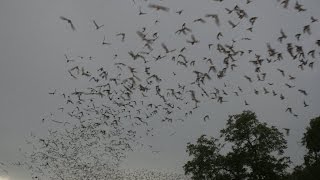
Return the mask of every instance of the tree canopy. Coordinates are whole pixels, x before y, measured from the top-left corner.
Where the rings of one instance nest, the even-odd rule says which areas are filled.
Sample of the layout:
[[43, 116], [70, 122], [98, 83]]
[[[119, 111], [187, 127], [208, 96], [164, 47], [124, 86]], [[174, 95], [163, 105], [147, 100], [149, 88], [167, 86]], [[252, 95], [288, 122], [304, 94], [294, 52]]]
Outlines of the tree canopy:
[[302, 144], [307, 148], [308, 152], [306, 156], [305, 157], [305, 162], [307, 166], [311, 166], [317, 162], [319, 161], [320, 153], [320, 116], [318, 117], [310, 120], [310, 126], [306, 128], [306, 131], [302, 140]]
[[[284, 151], [287, 147], [287, 143], [282, 132], [280, 132], [275, 126], [269, 126], [265, 123], [259, 122], [254, 112], [249, 111], [245, 111], [240, 114], [230, 116], [228, 120], [225, 128], [220, 131], [220, 139], [212, 138], [214, 137], [208, 138], [203, 134], [197, 141], [195, 145], [190, 143], [187, 146], [187, 151], [193, 158], [184, 165], [185, 174], [190, 174], [194, 180], [224, 179], [251, 180], [280, 179], [286, 176], [286, 170], [288, 167], [290, 162], [289, 157], [284, 156]], [[226, 144], [229, 148], [224, 148]]]
[[306, 131], [302, 139], [302, 143], [306, 148], [307, 149], [307, 153], [304, 157], [304, 161], [303, 165], [299, 166], [296, 167], [290, 177], [290, 180], [304, 180], [306, 179], [311, 180], [315, 180], [319, 179], [320, 175], [320, 158], [319, 160], [320, 152], [320, 116], [310, 120], [310, 126], [306, 128]]

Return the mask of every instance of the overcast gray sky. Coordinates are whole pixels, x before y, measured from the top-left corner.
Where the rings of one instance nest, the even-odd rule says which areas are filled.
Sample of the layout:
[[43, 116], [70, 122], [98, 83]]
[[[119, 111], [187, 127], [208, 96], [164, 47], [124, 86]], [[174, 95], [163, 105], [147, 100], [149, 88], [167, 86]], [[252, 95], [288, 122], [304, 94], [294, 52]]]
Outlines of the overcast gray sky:
[[[227, 22], [230, 16], [222, 16], [226, 13], [223, 7], [233, 8], [236, 1], [232, 0], [227, 1], [222, 4], [208, 0], [194, 0], [150, 1], [170, 7], [170, 12], [156, 12], [146, 7], [148, 2], [136, 0], [136, 5], [130, 0], [57, 0], [53, 1], [45, 0], [1, 0], [0, 5], [0, 161], [7, 161], [17, 158], [19, 147], [24, 147], [24, 141], [31, 131], [39, 132], [47, 127], [40, 123], [42, 118], [61, 105], [62, 101], [47, 94], [54, 89], [72, 90], [76, 87], [86, 87], [89, 82], [75, 82], [68, 75], [64, 54], [73, 57], [82, 56], [86, 57], [93, 56], [94, 60], [93, 64], [97, 66], [108, 66], [114, 63], [112, 58], [115, 53], [123, 60], [128, 59], [133, 66], [135, 62], [130, 61], [127, 52], [144, 47], [135, 32], [144, 27], [153, 32], [159, 32], [161, 42], [165, 42], [171, 48], [181, 49], [185, 42], [184, 38], [178, 38], [174, 33], [185, 21], [192, 29], [194, 34], [202, 42], [198, 46], [189, 48], [187, 52], [191, 59], [200, 59], [209, 56], [207, 43], [217, 43], [216, 36], [217, 32], [222, 31], [226, 40], [237, 39], [246, 35], [244, 26], [235, 31], [231, 31]], [[263, 89], [257, 85], [251, 85], [242, 77], [255, 69], [247, 61], [254, 56], [247, 56], [239, 60], [240, 67], [226, 76], [226, 81], [217, 81], [217, 87], [221, 87], [224, 82], [231, 86], [241, 85], [246, 93], [240, 97], [231, 96], [227, 98], [228, 102], [223, 104], [206, 102], [182, 123], [178, 123], [161, 129], [154, 138], [146, 138], [146, 142], [152, 144], [155, 150], [159, 150], [160, 154], [154, 154], [146, 150], [130, 153], [128, 158], [122, 165], [126, 168], [136, 168], [165, 169], [182, 172], [182, 166], [187, 157], [185, 150], [187, 142], [193, 141], [203, 133], [217, 136], [218, 130], [224, 127], [228, 115], [238, 113], [245, 109], [253, 110], [261, 120], [281, 128], [291, 128], [291, 133], [288, 139], [288, 154], [296, 165], [303, 161], [303, 150], [299, 143], [306, 126], [310, 118], [319, 116], [320, 99], [319, 66], [319, 48], [314, 44], [315, 40], [320, 39], [319, 23], [312, 25], [312, 36], [303, 36], [300, 43], [307, 49], [318, 48], [316, 52], [316, 59], [313, 70], [309, 68], [301, 71], [291, 61], [285, 60], [281, 63], [264, 66], [263, 70], [268, 73], [268, 80], [275, 83], [275, 89], [286, 96], [286, 100], [282, 101], [278, 98], [264, 95], [254, 96], [253, 88]], [[255, 53], [266, 55], [266, 42], [277, 44], [276, 40], [282, 27], [292, 40], [294, 35], [310, 22], [310, 16], [320, 17], [320, 0], [308, 0], [302, 1], [308, 11], [299, 15], [294, 11], [292, 1], [289, 9], [284, 9], [274, 0], [269, 1], [261, 0], [254, 0], [251, 4], [241, 7], [247, 11], [250, 17], [258, 16], [254, 31], [249, 35], [253, 40], [240, 46], [253, 49]], [[166, 79], [168, 88], [176, 81], [186, 82], [195, 75], [178, 67], [174, 67], [169, 63], [156, 63], [152, 69]], [[202, 17], [207, 13], [219, 13], [223, 22], [222, 26], [218, 28], [212, 22], [204, 24], [191, 22], [195, 19]], [[276, 68], [280, 68], [297, 77], [293, 84], [298, 87], [294, 90], [285, 88], [284, 83], [288, 81], [283, 78]], [[21, 169], [12, 169], [10, 173], [11, 179], [19, 180], [28, 179]], [[74, 33], [67, 24], [59, 19], [60, 16], [70, 17], [78, 30]], [[113, 44], [108, 48], [100, 46], [104, 35]], [[124, 44], [114, 35], [120, 32], [125, 32], [127, 36]], [[105, 26], [98, 31], [94, 30], [93, 19]], [[300, 116], [296, 118], [284, 110], [289, 106]], [[302, 88], [307, 90], [309, 94], [306, 98], [296, 90]], [[203, 122], [202, 117], [206, 114], [210, 114], [211, 119], [207, 122]], [[140, 5], [147, 15], [138, 16]], [[177, 77], [170, 79], [172, 70], [178, 72]], [[184, 8], [183, 15], [179, 16], [174, 12]], [[245, 108], [243, 102], [244, 98], [252, 105]], [[311, 105], [307, 108], [303, 108], [303, 99]], [[160, 21], [157, 25], [153, 25], [156, 18]], [[160, 51], [153, 53], [156, 57]], [[168, 135], [176, 131], [174, 136]], [[285, 51], [284, 45], [280, 51]]]

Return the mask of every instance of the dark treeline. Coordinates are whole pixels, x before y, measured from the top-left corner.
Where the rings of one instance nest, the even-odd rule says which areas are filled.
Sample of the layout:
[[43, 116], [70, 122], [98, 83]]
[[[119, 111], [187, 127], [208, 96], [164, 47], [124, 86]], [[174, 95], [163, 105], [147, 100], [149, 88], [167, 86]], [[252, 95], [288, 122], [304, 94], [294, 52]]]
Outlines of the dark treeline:
[[284, 136], [290, 134], [290, 129], [283, 128], [284, 132], [274, 126], [270, 126], [266, 123], [259, 122], [254, 112], [248, 111], [244, 111], [243, 113], [230, 116], [226, 124], [226, 127], [220, 131], [220, 138], [209, 137], [202, 135], [195, 144], [188, 143], [187, 147], [187, 151], [192, 158], [184, 166], [185, 175], [191, 175], [193, 180], [317, 180], [320, 176], [320, 162], [319, 158], [320, 152], [320, 116], [311, 120], [301, 141], [302, 145], [308, 150], [304, 157], [304, 161], [302, 165], [297, 166], [292, 170], [288, 169], [291, 163], [290, 158], [283, 154], [287, 148], [287, 141]]

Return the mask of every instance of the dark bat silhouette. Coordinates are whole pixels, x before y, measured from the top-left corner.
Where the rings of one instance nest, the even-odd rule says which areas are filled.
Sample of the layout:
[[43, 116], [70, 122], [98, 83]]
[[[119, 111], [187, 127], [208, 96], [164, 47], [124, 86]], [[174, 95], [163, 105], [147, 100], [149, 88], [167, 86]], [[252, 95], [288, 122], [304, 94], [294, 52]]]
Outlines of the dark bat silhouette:
[[71, 27], [73, 31], [76, 31], [75, 27], [70, 19], [67, 18], [63, 16], [60, 16], [60, 19], [67, 22]]

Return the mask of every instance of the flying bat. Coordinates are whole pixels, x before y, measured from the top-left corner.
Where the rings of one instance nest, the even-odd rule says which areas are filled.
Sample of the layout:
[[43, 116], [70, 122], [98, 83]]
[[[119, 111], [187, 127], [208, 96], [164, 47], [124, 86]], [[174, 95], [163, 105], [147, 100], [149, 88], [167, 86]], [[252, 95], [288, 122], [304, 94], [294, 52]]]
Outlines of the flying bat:
[[73, 31], [76, 31], [75, 27], [70, 19], [67, 18], [63, 16], [60, 16], [60, 19], [67, 22], [68, 23], [69, 23]]

